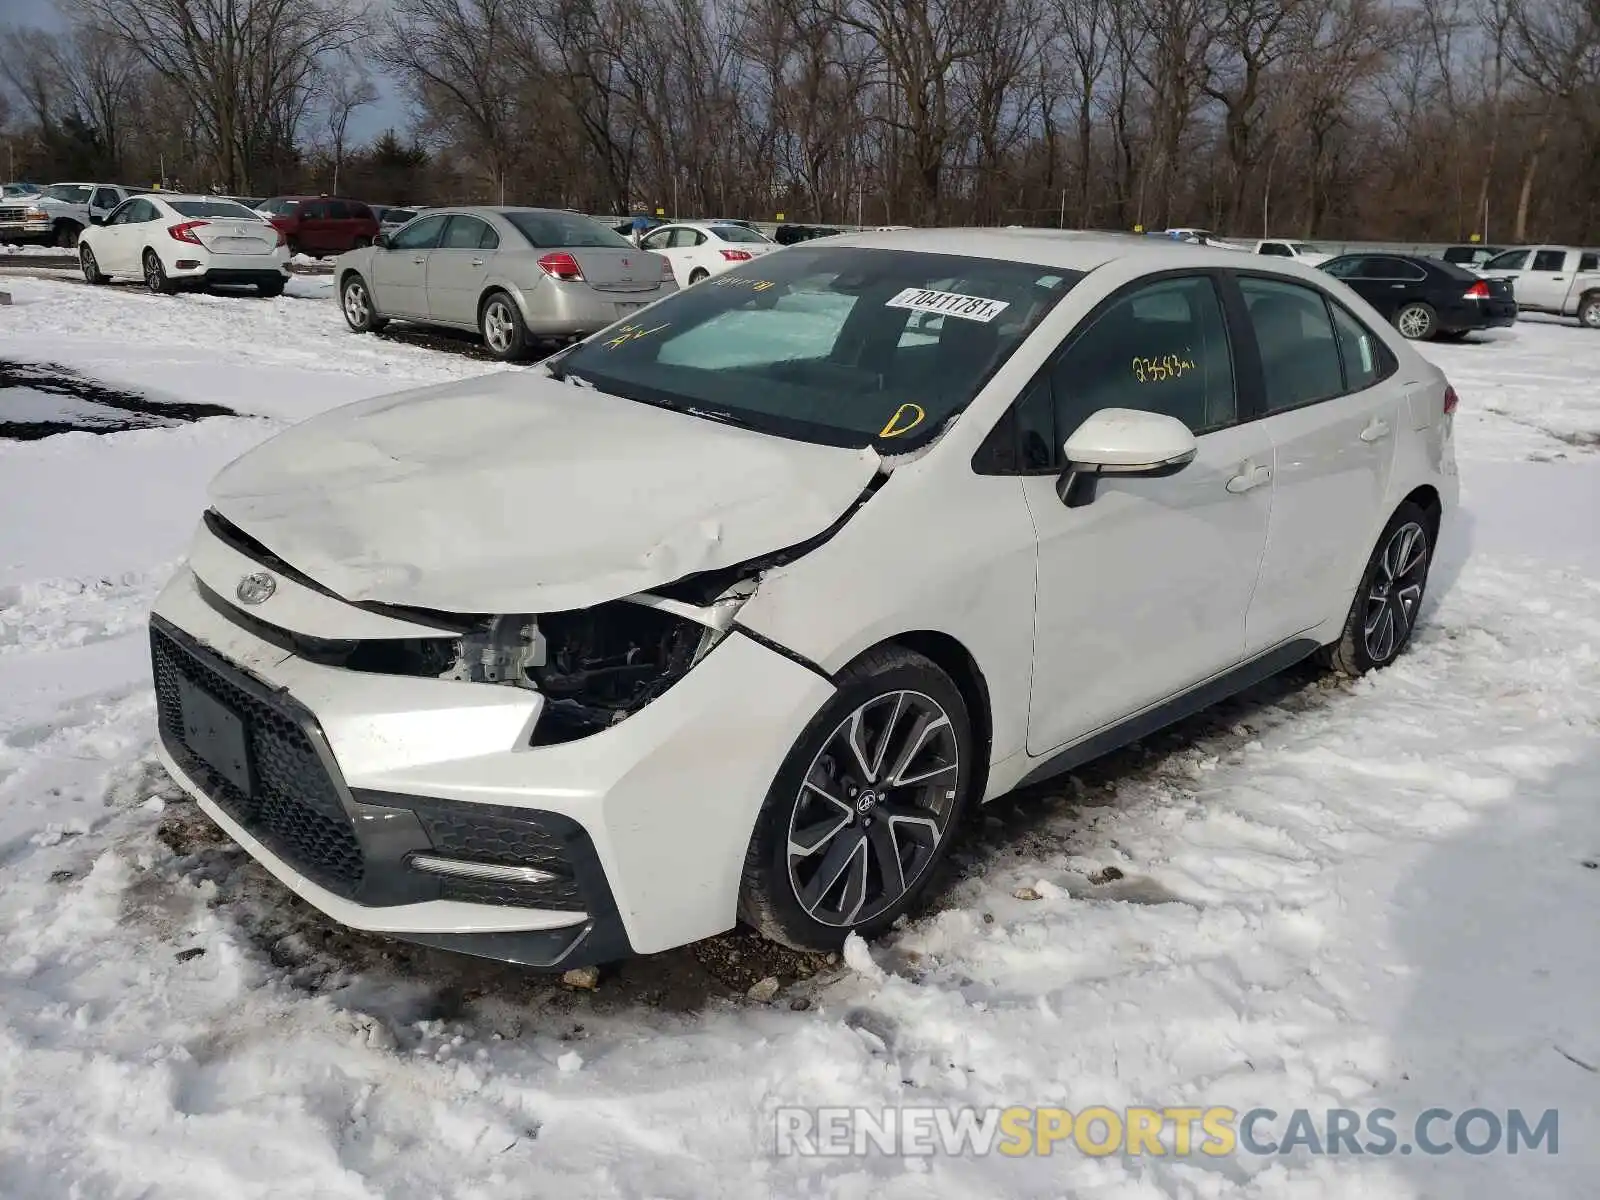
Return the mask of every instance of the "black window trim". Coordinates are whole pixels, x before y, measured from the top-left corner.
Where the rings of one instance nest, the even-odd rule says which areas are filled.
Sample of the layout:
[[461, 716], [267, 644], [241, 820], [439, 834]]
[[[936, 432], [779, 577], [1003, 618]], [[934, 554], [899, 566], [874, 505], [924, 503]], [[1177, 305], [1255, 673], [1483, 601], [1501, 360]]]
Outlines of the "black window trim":
[[[1020, 465], [1017, 452], [1017, 409], [1042, 381], [1046, 382], [1060, 360], [1074, 348], [1105, 312], [1127, 296], [1154, 284], [1174, 279], [1211, 279], [1223, 314], [1223, 325], [1233, 370], [1235, 397], [1234, 420], [1195, 433], [1196, 439], [1259, 419], [1263, 396], [1259, 358], [1254, 361], [1253, 374], [1246, 380], [1241, 373], [1240, 338], [1237, 324], [1243, 303], [1236, 286], [1229, 288], [1229, 268], [1172, 268], [1146, 274], [1115, 289], [1080, 319], [1022, 386], [975, 451], [970, 464], [975, 474], [994, 476], [1058, 476], [1063, 466], [1027, 468]], [[995, 441], [1009, 442], [1010, 463], [998, 462]], [[1053, 455], [1060, 456], [1061, 444], [1051, 447]]]

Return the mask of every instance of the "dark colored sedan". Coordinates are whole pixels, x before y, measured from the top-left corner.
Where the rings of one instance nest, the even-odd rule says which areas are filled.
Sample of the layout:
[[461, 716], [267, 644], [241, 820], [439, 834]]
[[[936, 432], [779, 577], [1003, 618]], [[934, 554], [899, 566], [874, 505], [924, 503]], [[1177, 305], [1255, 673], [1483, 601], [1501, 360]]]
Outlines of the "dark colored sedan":
[[356, 248], [371, 245], [380, 231], [380, 222], [370, 207], [362, 202], [334, 197], [303, 197], [285, 196], [267, 200], [257, 209], [284, 235], [292, 253], [322, 257], [340, 254]]
[[1457, 339], [1470, 332], [1515, 324], [1518, 310], [1511, 281], [1485, 278], [1455, 264], [1425, 257], [1390, 254], [1347, 254], [1331, 259], [1318, 268], [1336, 276], [1364, 298], [1410, 340]]

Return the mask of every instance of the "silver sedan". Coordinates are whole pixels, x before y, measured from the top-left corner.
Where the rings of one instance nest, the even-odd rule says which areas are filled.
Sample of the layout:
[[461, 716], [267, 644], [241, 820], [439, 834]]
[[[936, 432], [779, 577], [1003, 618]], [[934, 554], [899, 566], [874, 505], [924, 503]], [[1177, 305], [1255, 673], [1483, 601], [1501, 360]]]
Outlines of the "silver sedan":
[[336, 260], [335, 273], [344, 317], [354, 332], [377, 332], [391, 319], [480, 332], [488, 351], [501, 360], [522, 357], [535, 342], [582, 338], [677, 290], [670, 264], [663, 256], [636, 248], [627, 239], [587, 216], [560, 210], [502, 207], [431, 208], [393, 233], [380, 235], [373, 245], [345, 253]]

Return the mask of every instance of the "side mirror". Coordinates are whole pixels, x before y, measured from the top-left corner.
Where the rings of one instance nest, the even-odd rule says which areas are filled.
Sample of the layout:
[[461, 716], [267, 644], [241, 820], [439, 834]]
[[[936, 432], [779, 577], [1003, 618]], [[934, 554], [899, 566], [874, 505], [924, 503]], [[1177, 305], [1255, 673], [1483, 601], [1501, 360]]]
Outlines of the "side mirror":
[[91, 225], [99, 226], [105, 224], [105, 215], [91, 213], [89, 219]]
[[1058, 495], [1067, 507], [1080, 507], [1093, 501], [1098, 478], [1103, 475], [1158, 477], [1174, 474], [1192, 462], [1198, 450], [1193, 433], [1181, 422], [1168, 415], [1127, 409], [1109, 408], [1094, 413], [1069, 437], [1064, 447], [1065, 469], [1057, 484]]
[[381, 231], [373, 237], [373, 246], [379, 249], [386, 250], [390, 248], [389, 235]]

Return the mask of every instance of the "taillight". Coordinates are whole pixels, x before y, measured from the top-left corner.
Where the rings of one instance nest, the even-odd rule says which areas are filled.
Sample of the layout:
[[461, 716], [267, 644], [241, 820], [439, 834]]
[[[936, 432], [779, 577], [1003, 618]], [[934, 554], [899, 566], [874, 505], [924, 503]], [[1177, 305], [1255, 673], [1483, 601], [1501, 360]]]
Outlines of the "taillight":
[[563, 281], [584, 281], [583, 272], [573, 255], [562, 251], [543, 255], [538, 261], [538, 265], [546, 274]]
[[748, 261], [752, 259], [752, 254], [746, 250], [728, 249], [722, 249], [720, 252], [723, 258], [728, 261]]
[[1447, 386], [1444, 393], [1443, 412], [1446, 416], [1452, 414], [1456, 411], [1458, 404], [1458, 396], [1453, 387]]
[[167, 231], [173, 239], [198, 246], [203, 245], [193, 231], [210, 223], [206, 221], [200, 220], [181, 223], [168, 227]]
[[287, 239], [284, 231], [275, 227], [272, 227], [276, 237], [276, 246], [282, 246], [286, 245]]
[[662, 256], [662, 267], [661, 278], [664, 280], [673, 280], [675, 277], [671, 261]]
[[1464, 294], [1464, 299], [1471, 299], [1486, 300], [1491, 298], [1491, 293], [1486, 281], [1478, 280]]

